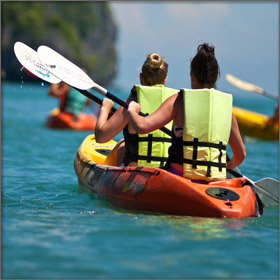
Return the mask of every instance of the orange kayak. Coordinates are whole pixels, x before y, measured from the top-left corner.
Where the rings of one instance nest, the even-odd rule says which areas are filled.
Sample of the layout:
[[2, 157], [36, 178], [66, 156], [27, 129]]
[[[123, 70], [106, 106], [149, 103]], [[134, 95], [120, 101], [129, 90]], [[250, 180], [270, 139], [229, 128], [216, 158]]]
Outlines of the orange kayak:
[[60, 112], [59, 108], [56, 108], [52, 110], [47, 118], [46, 123], [45, 125], [50, 128], [63, 129], [84, 130], [93, 130], [95, 129], [96, 121], [97, 119], [95, 115], [82, 113], [80, 115], [76, 116], [73, 115], [65, 112]]
[[255, 138], [259, 138], [265, 140], [274, 141], [278, 141], [279, 137], [279, 123], [275, 123], [274, 125], [268, 125], [267, 122], [269, 118], [268, 116], [250, 111], [237, 107], [233, 107], [233, 113], [235, 116], [237, 120], [239, 127], [240, 132], [242, 136], [246, 136]]
[[259, 206], [251, 182], [244, 178], [236, 178], [213, 182], [205, 183], [197, 183], [185, 178], [173, 174], [159, 168], [141, 167], [120, 167], [105, 165], [106, 155], [112, 150], [116, 143], [112, 140], [104, 144], [95, 143], [95, 135], [89, 135], [83, 142], [77, 152], [74, 162], [74, 167], [79, 183], [80, 189], [92, 192], [100, 199], [105, 200], [116, 207], [129, 210], [137, 210], [143, 212], [164, 213], [162, 214], [210, 217], [219, 217], [234, 218], [255, 217], [260, 215]]

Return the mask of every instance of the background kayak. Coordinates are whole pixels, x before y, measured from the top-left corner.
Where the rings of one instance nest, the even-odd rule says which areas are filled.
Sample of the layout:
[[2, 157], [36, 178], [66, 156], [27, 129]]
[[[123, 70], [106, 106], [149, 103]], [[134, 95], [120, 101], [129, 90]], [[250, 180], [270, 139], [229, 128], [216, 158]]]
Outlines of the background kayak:
[[279, 138], [279, 124], [270, 125], [266, 125], [269, 117], [266, 115], [254, 112], [234, 106], [233, 107], [233, 114], [235, 115], [238, 122], [240, 132], [242, 136], [246, 136], [254, 138], [258, 138], [266, 140], [277, 141]]
[[97, 119], [95, 115], [91, 114], [81, 113], [80, 115], [76, 116], [69, 114], [65, 112], [60, 112], [59, 108], [54, 108], [50, 113], [47, 118], [46, 123], [45, 125], [50, 128], [63, 129], [85, 130], [93, 130], [95, 129], [96, 121]]
[[[257, 113], [249, 110], [252, 101], [247, 104], [246, 105], [247, 110], [237, 107], [233, 107], [233, 112], [236, 116], [241, 134], [245, 136], [267, 140], [275, 141], [279, 139], [279, 116], [276, 109], [279, 105], [279, 95], [273, 94], [256, 85], [240, 79], [230, 74], [226, 74], [225, 76], [228, 82], [236, 87], [249, 92], [252, 96], [253, 101], [253, 93], [255, 99], [256, 93], [264, 98], [265, 103], [265, 98], [276, 101], [278, 102], [274, 108], [275, 111], [268, 116], [263, 113]], [[264, 112], [264, 108], [259, 112]], [[269, 116], [273, 116], [273, 120]], [[279, 113], [279, 106], [278, 111]]]

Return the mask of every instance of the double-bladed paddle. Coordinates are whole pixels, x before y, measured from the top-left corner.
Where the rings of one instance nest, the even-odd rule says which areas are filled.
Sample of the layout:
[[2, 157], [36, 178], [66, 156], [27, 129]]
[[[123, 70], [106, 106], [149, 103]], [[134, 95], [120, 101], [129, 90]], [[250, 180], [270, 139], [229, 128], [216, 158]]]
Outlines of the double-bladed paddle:
[[279, 101], [279, 97], [274, 94], [270, 93], [266, 91], [262, 88], [251, 83], [241, 80], [230, 74], [226, 74], [225, 76], [228, 82], [237, 87], [244, 90], [249, 91], [256, 92], [260, 94], [271, 98]]

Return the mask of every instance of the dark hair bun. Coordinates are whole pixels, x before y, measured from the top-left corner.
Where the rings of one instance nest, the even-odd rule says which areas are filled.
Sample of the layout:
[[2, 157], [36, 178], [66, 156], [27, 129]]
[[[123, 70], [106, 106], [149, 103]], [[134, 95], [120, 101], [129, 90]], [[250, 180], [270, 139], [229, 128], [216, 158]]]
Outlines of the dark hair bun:
[[211, 46], [206, 43], [199, 45], [197, 49], [197, 52], [205, 52], [206, 54], [213, 55], [214, 57], [215, 53], [215, 47], [213, 46]]
[[196, 56], [192, 59], [191, 66], [191, 70], [195, 76], [197, 80], [201, 85], [201, 86], [210, 87], [214, 87], [217, 79], [220, 73], [218, 63], [215, 56], [215, 47], [210, 45], [206, 43], [205, 43], [198, 46]]

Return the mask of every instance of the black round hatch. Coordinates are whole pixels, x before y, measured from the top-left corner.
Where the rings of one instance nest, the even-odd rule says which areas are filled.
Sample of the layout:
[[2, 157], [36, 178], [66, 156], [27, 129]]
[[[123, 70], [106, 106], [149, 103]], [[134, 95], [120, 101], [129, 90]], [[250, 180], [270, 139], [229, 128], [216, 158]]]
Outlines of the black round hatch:
[[210, 196], [215, 198], [227, 201], [234, 201], [239, 199], [240, 198], [238, 194], [235, 192], [225, 188], [216, 187], [206, 188], [206, 193]]

